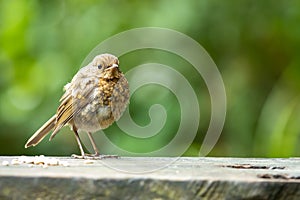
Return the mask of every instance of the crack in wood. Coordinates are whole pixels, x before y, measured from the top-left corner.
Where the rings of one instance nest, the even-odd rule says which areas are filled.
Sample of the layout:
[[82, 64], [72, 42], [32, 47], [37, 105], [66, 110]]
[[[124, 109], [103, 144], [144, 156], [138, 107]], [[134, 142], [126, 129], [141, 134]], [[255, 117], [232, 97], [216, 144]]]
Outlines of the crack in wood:
[[239, 169], [272, 169], [270, 170], [281, 169], [279, 170], [284, 169], [286, 168], [283, 166], [269, 166], [259, 165], [243, 164], [236, 164], [232, 165], [222, 165], [222, 167], [232, 168]]

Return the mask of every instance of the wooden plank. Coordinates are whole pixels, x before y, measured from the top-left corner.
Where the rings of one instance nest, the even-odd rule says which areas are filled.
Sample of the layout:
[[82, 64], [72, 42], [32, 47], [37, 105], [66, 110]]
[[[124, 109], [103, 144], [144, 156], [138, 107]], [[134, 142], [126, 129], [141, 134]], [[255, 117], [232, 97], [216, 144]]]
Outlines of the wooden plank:
[[280, 159], [224, 158], [196, 157], [188, 158], [134, 157], [111, 158], [100, 160], [87, 161], [62, 157], [0, 157], [0, 199], [116, 199], [238, 199], [300, 199], [300, 158]]

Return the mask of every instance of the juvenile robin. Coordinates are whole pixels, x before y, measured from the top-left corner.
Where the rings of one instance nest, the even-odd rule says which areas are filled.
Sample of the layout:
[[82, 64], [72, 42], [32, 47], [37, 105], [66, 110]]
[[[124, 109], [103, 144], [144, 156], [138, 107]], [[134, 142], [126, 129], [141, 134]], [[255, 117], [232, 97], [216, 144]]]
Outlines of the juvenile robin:
[[[119, 119], [129, 102], [129, 88], [128, 83], [124, 75], [119, 68], [119, 62], [118, 58], [110, 54], [102, 54], [95, 57], [92, 62], [79, 70], [70, 83], [66, 84], [64, 87], [65, 92], [60, 100], [60, 104], [55, 115], [50, 118], [42, 127], [35, 132], [25, 145], [25, 148], [37, 145], [46, 135], [52, 131], [52, 133], [49, 140], [53, 139], [62, 127], [69, 125], [73, 131], [81, 153], [80, 156], [75, 155], [76, 158], [101, 157], [99, 151], [93, 138], [92, 133], [110, 126], [115, 121]], [[86, 154], [83, 149], [81, 141], [78, 132], [80, 130], [87, 132], [89, 138], [94, 150], [94, 154]]]

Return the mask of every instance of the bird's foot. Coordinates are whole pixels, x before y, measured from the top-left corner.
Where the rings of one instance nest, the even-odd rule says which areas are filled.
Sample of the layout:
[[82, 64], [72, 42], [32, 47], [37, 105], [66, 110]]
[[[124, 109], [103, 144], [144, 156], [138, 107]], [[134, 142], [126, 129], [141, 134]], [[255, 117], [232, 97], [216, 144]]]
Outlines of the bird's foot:
[[98, 160], [110, 158], [121, 158], [117, 155], [104, 155], [97, 153], [93, 154], [88, 154], [80, 155], [72, 154], [71, 157], [77, 159], [91, 159]]

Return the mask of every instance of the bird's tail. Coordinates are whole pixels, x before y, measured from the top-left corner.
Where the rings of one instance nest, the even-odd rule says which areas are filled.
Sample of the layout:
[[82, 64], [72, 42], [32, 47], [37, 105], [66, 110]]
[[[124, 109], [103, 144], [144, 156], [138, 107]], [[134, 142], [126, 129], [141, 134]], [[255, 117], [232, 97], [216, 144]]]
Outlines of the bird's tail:
[[54, 128], [56, 120], [56, 115], [54, 115], [39, 129], [35, 132], [27, 142], [25, 145], [25, 148], [32, 146], [34, 146], [38, 144], [50, 131]]

